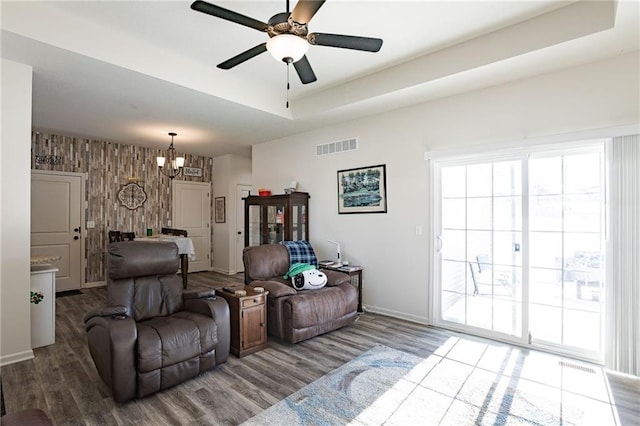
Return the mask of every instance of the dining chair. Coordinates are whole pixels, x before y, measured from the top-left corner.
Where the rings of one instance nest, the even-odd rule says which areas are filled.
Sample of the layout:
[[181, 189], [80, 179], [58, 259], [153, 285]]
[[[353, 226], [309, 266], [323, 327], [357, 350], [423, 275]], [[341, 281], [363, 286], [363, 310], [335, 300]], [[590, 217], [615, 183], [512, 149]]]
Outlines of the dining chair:
[[120, 242], [118, 241], [123, 241], [123, 237], [120, 231], [108, 231], [108, 232], [109, 243]]
[[185, 230], [177, 229], [173, 229], [172, 233], [173, 233], [174, 236], [181, 236], [186, 237], [188, 236], [188, 232]]
[[133, 241], [135, 238], [135, 232], [123, 232], [121, 233], [122, 237], [122, 240], [125, 241]]

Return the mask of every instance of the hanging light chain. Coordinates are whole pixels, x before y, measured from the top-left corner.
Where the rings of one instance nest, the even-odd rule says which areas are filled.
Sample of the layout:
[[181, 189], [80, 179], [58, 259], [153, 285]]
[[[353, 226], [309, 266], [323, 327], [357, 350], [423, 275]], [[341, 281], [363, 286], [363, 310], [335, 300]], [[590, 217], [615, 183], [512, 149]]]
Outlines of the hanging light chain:
[[286, 95], [286, 107], [288, 110], [289, 106], [289, 95], [290, 85], [289, 74], [290, 62], [287, 62], [287, 76]]

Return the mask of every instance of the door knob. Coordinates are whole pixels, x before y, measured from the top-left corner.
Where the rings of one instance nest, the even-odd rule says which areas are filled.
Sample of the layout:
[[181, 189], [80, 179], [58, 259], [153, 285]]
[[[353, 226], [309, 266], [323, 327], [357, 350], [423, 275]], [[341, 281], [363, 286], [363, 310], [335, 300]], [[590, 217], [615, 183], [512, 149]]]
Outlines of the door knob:
[[237, 234], [240, 235], [242, 234], [242, 231], [238, 231]]
[[72, 239], [77, 240], [81, 237], [77, 236], [73, 236], [75, 237]]
[[74, 227], [74, 232], [80, 232], [81, 228], [80, 227], [76, 227], [75, 229]]

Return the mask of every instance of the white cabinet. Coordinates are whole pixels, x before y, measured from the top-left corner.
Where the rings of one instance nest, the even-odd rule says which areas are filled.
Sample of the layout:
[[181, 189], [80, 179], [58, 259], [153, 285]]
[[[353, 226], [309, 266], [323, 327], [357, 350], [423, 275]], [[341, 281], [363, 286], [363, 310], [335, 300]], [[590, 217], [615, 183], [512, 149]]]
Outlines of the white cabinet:
[[31, 265], [31, 294], [30, 298], [31, 314], [31, 347], [36, 348], [53, 344], [55, 343], [55, 276], [58, 269], [48, 264]]

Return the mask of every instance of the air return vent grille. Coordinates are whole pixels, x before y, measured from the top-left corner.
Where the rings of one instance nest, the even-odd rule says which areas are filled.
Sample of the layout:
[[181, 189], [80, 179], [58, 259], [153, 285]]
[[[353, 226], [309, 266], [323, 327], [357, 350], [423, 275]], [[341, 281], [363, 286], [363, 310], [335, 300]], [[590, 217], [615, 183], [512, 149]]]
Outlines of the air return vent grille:
[[320, 144], [316, 145], [316, 155], [321, 156], [343, 152], [348, 151], [356, 150], [358, 147], [358, 138], [350, 138], [343, 140], [337, 141], [324, 144]]

